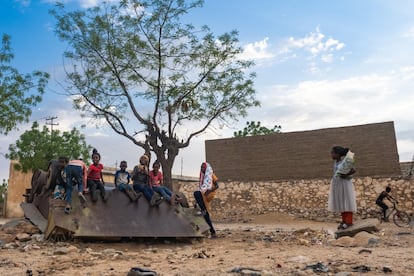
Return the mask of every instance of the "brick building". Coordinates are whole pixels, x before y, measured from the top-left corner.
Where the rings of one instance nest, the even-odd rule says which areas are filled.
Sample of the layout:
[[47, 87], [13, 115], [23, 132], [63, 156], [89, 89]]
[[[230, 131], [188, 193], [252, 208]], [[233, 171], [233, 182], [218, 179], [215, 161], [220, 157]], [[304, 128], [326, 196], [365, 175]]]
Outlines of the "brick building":
[[292, 132], [246, 137], [241, 137], [206, 141], [206, 160], [211, 163], [220, 180], [251, 181], [283, 180], [294, 179], [307, 179], [328, 178], [332, 176], [333, 162], [330, 156], [331, 147], [337, 145], [348, 147], [356, 154], [356, 164], [357, 176], [394, 176], [401, 175], [394, 126], [393, 122], [378, 123], [345, 127], [331, 128], [308, 131]]

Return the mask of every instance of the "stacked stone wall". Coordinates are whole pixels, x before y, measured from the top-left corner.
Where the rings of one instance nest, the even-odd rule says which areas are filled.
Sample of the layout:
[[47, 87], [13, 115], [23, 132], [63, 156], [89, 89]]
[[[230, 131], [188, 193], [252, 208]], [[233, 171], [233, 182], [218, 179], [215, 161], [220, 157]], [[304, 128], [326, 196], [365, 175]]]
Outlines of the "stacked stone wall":
[[[297, 216], [320, 220], [327, 220], [336, 216], [327, 211], [327, 205], [330, 182], [330, 179], [315, 179], [313, 180], [299, 180], [277, 181], [255, 182], [220, 182], [220, 186], [212, 205], [214, 216], [219, 220], [224, 219], [229, 220], [236, 219], [242, 219], [247, 216], [261, 214], [268, 212], [279, 212], [291, 214]], [[375, 216], [379, 215], [379, 208], [375, 205], [375, 201], [380, 192], [384, 190], [387, 185], [392, 186], [392, 196], [398, 199], [400, 208], [410, 213], [414, 211], [413, 207], [414, 193], [412, 188], [414, 184], [414, 180], [397, 179], [389, 178], [377, 178], [366, 177], [362, 178], [356, 178], [353, 180], [356, 192], [358, 209], [357, 213], [357, 217], [363, 218]], [[197, 183], [182, 182], [177, 185], [180, 191], [184, 193], [192, 204], [193, 202], [192, 192], [197, 188]]]

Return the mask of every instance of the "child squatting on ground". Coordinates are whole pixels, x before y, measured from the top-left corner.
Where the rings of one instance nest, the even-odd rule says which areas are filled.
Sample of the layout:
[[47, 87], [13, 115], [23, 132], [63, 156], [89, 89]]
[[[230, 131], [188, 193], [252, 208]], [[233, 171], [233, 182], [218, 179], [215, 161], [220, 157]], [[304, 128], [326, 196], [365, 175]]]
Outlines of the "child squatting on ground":
[[209, 214], [210, 210], [210, 202], [214, 199], [216, 191], [218, 188], [218, 179], [213, 172], [213, 170], [210, 164], [204, 161], [201, 166], [198, 191], [195, 191], [194, 194], [195, 199], [201, 210], [201, 212], [206, 222], [210, 228], [211, 237], [214, 238], [216, 237], [216, 232], [214, 228]]
[[116, 170], [114, 181], [115, 186], [118, 190], [123, 192], [128, 196], [131, 201], [137, 201], [141, 195], [141, 193], [137, 194], [133, 189], [131, 185], [129, 184], [130, 182], [131, 177], [128, 171], [126, 171], [127, 166], [127, 162], [122, 160], [120, 164], [120, 168], [117, 172]]
[[383, 212], [383, 220], [386, 221], [387, 221], [387, 219], [386, 214], [389, 207], [384, 203], [384, 199], [392, 200], [396, 200], [390, 195], [391, 189], [388, 185], [388, 187], [386, 187], [385, 191], [381, 192], [377, 199], [376, 200], [376, 204], [382, 208]]
[[92, 201], [92, 202], [96, 202], [98, 200], [99, 190], [101, 195], [103, 201], [106, 202], [108, 198], [107, 194], [105, 190], [103, 176], [102, 172], [103, 168], [103, 164], [100, 163], [101, 156], [100, 155], [96, 149], [93, 149], [92, 156], [92, 160], [93, 162], [89, 167], [87, 175], [87, 182]]

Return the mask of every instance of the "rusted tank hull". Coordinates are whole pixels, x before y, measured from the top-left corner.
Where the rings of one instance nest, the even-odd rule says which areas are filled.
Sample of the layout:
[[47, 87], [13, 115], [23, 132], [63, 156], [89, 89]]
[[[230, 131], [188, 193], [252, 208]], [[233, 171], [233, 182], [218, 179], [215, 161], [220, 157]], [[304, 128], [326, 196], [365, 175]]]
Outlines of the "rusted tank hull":
[[117, 190], [107, 191], [110, 195], [109, 199], [105, 204], [101, 199], [94, 203], [89, 200], [85, 208], [82, 207], [77, 197], [73, 197], [72, 213], [68, 215], [64, 214], [63, 209], [63, 205], [55, 200], [50, 200], [49, 217], [49, 225], [46, 234], [51, 233], [53, 227], [58, 227], [67, 229], [73, 232], [74, 237], [100, 237], [104, 238], [127, 237], [203, 237], [203, 231], [208, 230], [208, 226], [204, 222], [202, 217], [192, 216], [191, 210], [185, 209], [180, 206], [172, 206], [166, 202], [162, 202], [159, 206], [151, 207], [146, 199], [142, 197], [136, 202], [130, 202], [125, 194]]
[[[51, 191], [41, 193], [34, 197], [33, 203], [24, 203], [25, 215], [30, 219], [39, 221], [39, 213], [47, 220], [47, 225], [45, 231], [46, 238], [52, 238], [57, 235], [62, 235], [67, 237], [84, 238], [105, 239], [127, 237], [133, 238], [138, 237], [164, 238], [175, 237], [203, 237], [205, 232], [209, 229], [203, 218], [204, 217], [194, 215], [194, 211], [189, 208], [184, 208], [179, 205], [171, 205], [165, 201], [157, 206], [150, 206], [149, 202], [142, 195], [137, 202], [131, 202], [125, 193], [114, 189], [107, 190], [109, 197], [108, 202], [103, 202], [101, 198], [94, 204], [86, 194], [87, 203], [85, 209], [80, 203], [78, 198], [76, 189], [74, 189], [72, 199], [72, 210], [70, 214], [64, 214], [65, 201], [50, 198]], [[45, 178], [37, 176], [37, 180]]]

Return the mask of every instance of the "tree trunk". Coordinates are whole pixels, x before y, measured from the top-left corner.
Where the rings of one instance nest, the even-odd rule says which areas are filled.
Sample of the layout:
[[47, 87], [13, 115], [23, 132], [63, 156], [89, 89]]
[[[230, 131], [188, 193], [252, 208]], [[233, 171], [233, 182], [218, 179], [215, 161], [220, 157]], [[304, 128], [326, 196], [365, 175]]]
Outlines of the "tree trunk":
[[[165, 186], [172, 191], [173, 191], [172, 178], [172, 165], [162, 164], [162, 168], [163, 176], [164, 177], [163, 182], [164, 186]], [[166, 162], [164, 163], [168, 163], [170, 162]]]
[[164, 186], [165, 186], [172, 191], [173, 190], [172, 175], [172, 170], [175, 159], [178, 154], [178, 148], [174, 149], [169, 149], [168, 152], [168, 158], [165, 158], [165, 153], [161, 151], [155, 151], [157, 158], [161, 165], [162, 169], [163, 177], [164, 177], [163, 182]]

